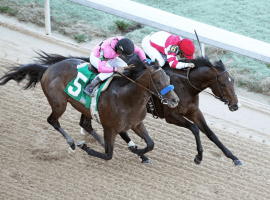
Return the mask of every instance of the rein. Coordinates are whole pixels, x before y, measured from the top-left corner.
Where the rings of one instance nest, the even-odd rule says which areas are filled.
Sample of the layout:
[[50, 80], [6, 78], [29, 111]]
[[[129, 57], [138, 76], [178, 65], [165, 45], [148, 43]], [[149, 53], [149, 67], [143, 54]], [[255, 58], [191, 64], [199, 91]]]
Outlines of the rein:
[[117, 72], [117, 73], [123, 77], [124, 77], [130, 81], [141, 87], [157, 97], [161, 100], [161, 103], [166, 104], [166, 102], [162, 95], [159, 93], [154, 83], [153, 82], [152, 75], [160, 70], [163, 70], [160, 68], [154, 72], [151, 75], [150, 73], [150, 78], [152, 79], [150, 79], [153, 85], [154, 86], [157, 93], [154, 92], [140, 84], [133, 80], [121, 73]]

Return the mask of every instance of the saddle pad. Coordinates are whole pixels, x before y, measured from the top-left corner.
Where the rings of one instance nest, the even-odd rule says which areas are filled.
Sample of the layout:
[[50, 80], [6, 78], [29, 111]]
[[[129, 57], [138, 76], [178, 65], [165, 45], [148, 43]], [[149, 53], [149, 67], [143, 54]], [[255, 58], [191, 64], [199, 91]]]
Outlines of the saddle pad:
[[[84, 92], [83, 93], [83, 89], [87, 86], [85, 85], [90, 81], [88, 80], [92, 81], [95, 77], [96, 76], [93, 72], [89, 71], [88, 67], [89, 63], [83, 63], [77, 66], [77, 76], [68, 84], [64, 90], [68, 95], [81, 103], [87, 108], [90, 108], [91, 101], [91, 97]], [[97, 94], [97, 101], [96, 99], [97, 103], [102, 89], [106, 83], [108, 81], [105, 81], [100, 87]]]

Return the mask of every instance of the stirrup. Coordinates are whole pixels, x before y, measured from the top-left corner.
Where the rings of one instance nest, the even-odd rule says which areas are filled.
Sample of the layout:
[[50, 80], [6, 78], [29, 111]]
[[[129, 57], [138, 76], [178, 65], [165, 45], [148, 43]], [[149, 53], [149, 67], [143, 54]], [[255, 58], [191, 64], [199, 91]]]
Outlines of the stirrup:
[[100, 84], [99, 83], [96, 87], [95, 86], [89, 96], [92, 97], [94, 97], [97, 89], [98, 91], [99, 89]]
[[93, 88], [92, 90], [90, 85], [90, 84], [86, 86], [83, 91], [88, 95], [90, 96], [93, 92]]

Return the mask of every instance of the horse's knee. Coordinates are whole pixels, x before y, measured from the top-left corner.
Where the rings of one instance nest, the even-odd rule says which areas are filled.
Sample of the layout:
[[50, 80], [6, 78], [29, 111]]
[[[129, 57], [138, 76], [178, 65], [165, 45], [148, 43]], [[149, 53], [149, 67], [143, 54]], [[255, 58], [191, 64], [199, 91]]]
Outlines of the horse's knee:
[[149, 143], [147, 147], [148, 151], [152, 151], [154, 148], [154, 141], [153, 141]]

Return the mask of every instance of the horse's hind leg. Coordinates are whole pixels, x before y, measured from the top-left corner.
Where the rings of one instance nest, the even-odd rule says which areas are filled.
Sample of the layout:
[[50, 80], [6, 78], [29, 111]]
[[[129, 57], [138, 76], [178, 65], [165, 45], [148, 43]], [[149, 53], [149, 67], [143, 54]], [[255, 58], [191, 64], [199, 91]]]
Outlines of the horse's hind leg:
[[49, 124], [50, 124], [58, 131], [63, 135], [72, 150], [75, 150], [75, 146], [74, 141], [62, 128], [60, 125], [59, 121], [57, 120], [60, 118], [59, 114], [53, 111], [50, 116], [49, 116], [47, 120]]
[[[137, 148], [136, 144], [131, 140], [127, 133], [128, 132], [123, 132], [119, 134], [124, 141], [128, 144], [130, 150], [131, 147], [132, 148]], [[141, 162], [144, 163], [151, 163], [151, 162], [145, 155], [141, 155], [143, 156], [140, 156]]]
[[[75, 150], [75, 146], [74, 141], [62, 128], [60, 125], [59, 120], [60, 117], [62, 116], [66, 109], [67, 104], [67, 100], [64, 93], [58, 93], [54, 91], [53, 93], [49, 93], [49, 94], [44, 92], [52, 108], [52, 112], [50, 116], [48, 117], [47, 122], [50, 124], [58, 131], [63, 135], [69, 145], [71, 150]], [[57, 93], [57, 97], [56, 95]]]
[[86, 116], [82, 114], [81, 117], [80, 122], [80, 126], [91, 135], [104, 147], [105, 147], [104, 143], [104, 139], [97, 133], [95, 131], [92, 126], [91, 121], [92, 120], [86, 117]]

